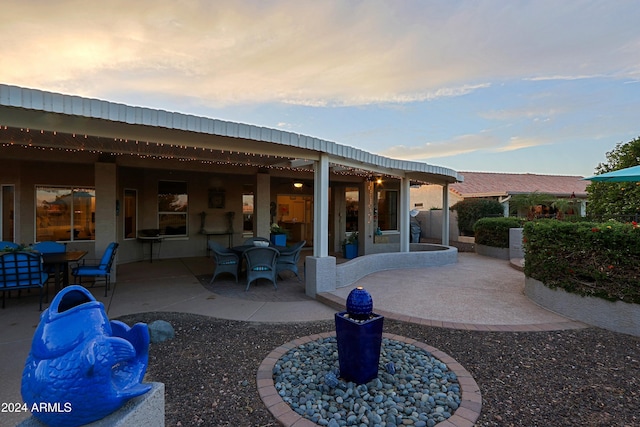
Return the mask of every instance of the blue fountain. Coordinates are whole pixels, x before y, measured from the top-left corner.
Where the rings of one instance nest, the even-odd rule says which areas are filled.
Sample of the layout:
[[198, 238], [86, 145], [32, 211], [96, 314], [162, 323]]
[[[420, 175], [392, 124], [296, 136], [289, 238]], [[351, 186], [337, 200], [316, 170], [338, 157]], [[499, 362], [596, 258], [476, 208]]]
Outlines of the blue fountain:
[[335, 313], [335, 319], [340, 375], [346, 381], [351, 381], [359, 384], [363, 384], [377, 378], [382, 340], [382, 334], [384, 317], [373, 312], [373, 301], [371, 295], [361, 287], [357, 287], [350, 292], [346, 302], [347, 312]]

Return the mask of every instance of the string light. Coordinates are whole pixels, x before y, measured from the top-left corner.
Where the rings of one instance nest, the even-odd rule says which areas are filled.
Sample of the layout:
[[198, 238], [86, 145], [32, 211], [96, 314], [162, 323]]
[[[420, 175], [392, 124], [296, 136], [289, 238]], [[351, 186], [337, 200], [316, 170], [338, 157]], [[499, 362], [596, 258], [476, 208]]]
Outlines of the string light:
[[[171, 160], [182, 162], [192, 162], [207, 165], [223, 165], [235, 167], [246, 166], [293, 172], [303, 175], [307, 175], [312, 172], [312, 168], [291, 166], [286, 163], [296, 160], [306, 162], [309, 160], [286, 156], [246, 152], [242, 153], [223, 149], [218, 150], [208, 147], [197, 147], [184, 144], [168, 144], [149, 141], [131, 140], [119, 138], [107, 139], [83, 134], [83, 142], [78, 141], [75, 133], [65, 134], [41, 129], [38, 136], [39, 141], [35, 146], [32, 138], [25, 136], [20, 138], [20, 134], [31, 133], [29, 128], [18, 129], [11, 129], [6, 125], [0, 125], [0, 131], [6, 131], [7, 135], [0, 134], [0, 141], [9, 141], [0, 143], [0, 148], [13, 147], [17, 145], [29, 149], [35, 149], [48, 152], [55, 151], [101, 155], [106, 154], [113, 156], [128, 156], [142, 159]], [[367, 180], [371, 178], [371, 171], [359, 168], [330, 163], [332, 174], [336, 176], [357, 177]], [[383, 175], [381, 177], [394, 178], [390, 175]], [[193, 151], [187, 152], [191, 147]]]

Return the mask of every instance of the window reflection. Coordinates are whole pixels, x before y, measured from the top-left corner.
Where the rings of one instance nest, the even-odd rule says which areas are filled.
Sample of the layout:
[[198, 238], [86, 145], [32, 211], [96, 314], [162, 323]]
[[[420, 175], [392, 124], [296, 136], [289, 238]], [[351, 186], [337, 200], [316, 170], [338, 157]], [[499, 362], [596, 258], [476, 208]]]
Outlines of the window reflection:
[[398, 228], [398, 220], [397, 216], [398, 206], [398, 190], [379, 190], [377, 194], [378, 218], [378, 226], [382, 231], [397, 230]]
[[188, 203], [187, 182], [161, 181], [158, 184], [158, 223], [161, 235], [187, 235], [187, 219]]
[[137, 191], [127, 189], [124, 193], [124, 212], [123, 216], [124, 220], [124, 238], [129, 239], [136, 238], [137, 234]]
[[36, 186], [36, 241], [62, 241], [95, 240], [95, 190], [90, 188], [72, 188]]
[[243, 203], [243, 232], [253, 234], [254, 200], [253, 190], [252, 186], [245, 185], [244, 187], [242, 199]]
[[346, 232], [353, 232], [358, 231], [358, 222], [359, 200], [359, 192], [358, 188], [347, 188], [345, 193], [346, 203]]

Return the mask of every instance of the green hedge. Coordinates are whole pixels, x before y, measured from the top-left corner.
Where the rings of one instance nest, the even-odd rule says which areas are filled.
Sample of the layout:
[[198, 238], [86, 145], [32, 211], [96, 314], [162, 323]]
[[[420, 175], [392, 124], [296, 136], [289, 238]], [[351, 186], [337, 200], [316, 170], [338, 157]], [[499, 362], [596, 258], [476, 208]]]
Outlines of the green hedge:
[[553, 220], [541, 220], [525, 223], [523, 235], [525, 254], [525, 275], [540, 281], [550, 288], [561, 288], [571, 293], [598, 297], [613, 301], [619, 300], [632, 303], [640, 303], [640, 229], [636, 223], [624, 224], [616, 222], [599, 223], [587, 222], [571, 223]]
[[523, 221], [519, 219], [510, 217], [501, 217], [499, 218], [483, 218], [477, 221], [474, 225], [475, 243], [488, 246], [502, 248], [509, 248], [509, 229], [522, 227]]
[[463, 235], [471, 236], [474, 235], [473, 227], [477, 220], [486, 217], [494, 217], [503, 215], [503, 207], [498, 201], [489, 199], [465, 199], [451, 206], [451, 209], [457, 211], [457, 219], [459, 232]]

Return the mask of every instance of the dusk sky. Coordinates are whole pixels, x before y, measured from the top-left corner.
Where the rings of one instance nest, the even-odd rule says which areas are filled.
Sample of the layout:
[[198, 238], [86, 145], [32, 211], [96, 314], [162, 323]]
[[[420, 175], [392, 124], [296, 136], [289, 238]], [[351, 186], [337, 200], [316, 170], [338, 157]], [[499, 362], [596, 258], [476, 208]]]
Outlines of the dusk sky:
[[157, 1], [90, 1], [2, 0], [0, 83], [251, 124], [308, 135], [395, 158], [420, 161], [461, 171], [513, 172], [589, 176], [615, 146], [640, 136], [640, 5], [637, 0], [576, 1], [566, 0], [399, 1], [353, 0]]

